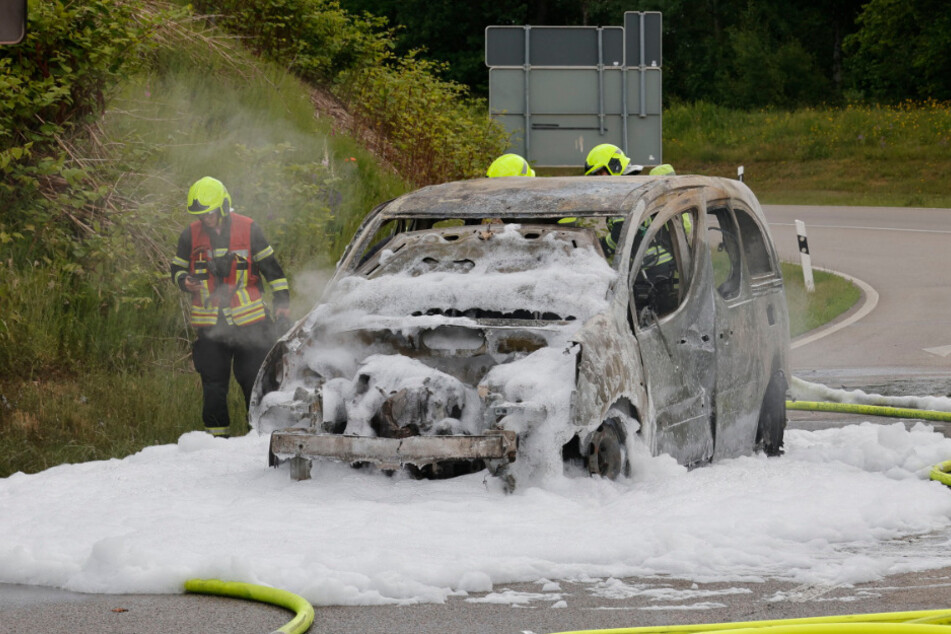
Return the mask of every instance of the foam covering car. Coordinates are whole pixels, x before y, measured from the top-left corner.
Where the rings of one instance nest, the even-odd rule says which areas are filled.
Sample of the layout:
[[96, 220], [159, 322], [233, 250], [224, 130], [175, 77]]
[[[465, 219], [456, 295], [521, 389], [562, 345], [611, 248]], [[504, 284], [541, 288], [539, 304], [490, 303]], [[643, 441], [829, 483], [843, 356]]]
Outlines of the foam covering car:
[[782, 452], [789, 342], [788, 317], [780, 267], [760, 205], [744, 183], [727, 179], [687, 175], [476, 179], [426, 187], [380, 205], [367, 216], [341, 258], [318, 303], [273, 347], [256, 380], [249, 413], [252, 428], [270, 436], [270, 464], [287, 466], [294, 479], [308, 478], [316, 462], [331, 460], [423, 477], [448, 477], [485, 470], [511, 490], [517, 483], [576, 473], [623, 479], [639, 453], [666, 454], [689, 466], [760, 450], [772, 456]]

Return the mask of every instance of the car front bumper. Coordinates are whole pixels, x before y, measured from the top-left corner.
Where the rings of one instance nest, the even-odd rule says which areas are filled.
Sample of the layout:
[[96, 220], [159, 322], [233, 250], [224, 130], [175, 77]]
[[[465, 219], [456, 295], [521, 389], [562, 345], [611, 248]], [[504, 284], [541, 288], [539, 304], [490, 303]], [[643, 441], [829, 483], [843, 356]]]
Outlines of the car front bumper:
[[310, 459], [319, 458], [352, 463], [367, 462], [376, 464], [383, 468], [395, 469], [407, 464], [422, 466], [446, 461], [473, 460], [496, 460], [504, 462], [515, 461], [517, 449], [517, 433], [509, 430], [494, 430], [478, 436], [455, 435], [443, 436], [411, 436], [403, 438], [374, 437], [321, 433], [302, 428], [287, 428], [272, 432], [270, 440], [270, 453], [272, 467], [280, 460], [291, 459], [291, 477], [297, 480], [309, 478]]

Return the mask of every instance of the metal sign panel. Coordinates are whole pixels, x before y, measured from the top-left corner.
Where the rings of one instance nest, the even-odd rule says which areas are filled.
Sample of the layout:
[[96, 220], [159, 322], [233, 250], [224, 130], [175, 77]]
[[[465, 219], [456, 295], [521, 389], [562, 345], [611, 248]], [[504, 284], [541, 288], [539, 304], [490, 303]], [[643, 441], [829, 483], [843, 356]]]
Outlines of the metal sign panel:
[[488, 67], [521, 66], [525, 65], [525, 29], [521, 27], [487, 27], [485, 33], [485, 62]]
[[0, 45], [16, 44], [22, 41], [26, 34], [27, 0], [0, 0]]
[[658, 12], [625, 12], [624, 17], [624, 34], [625, 66], [635, 66], [660, 67], [662, 63], [662, 14]]
[[485, 64], [490, 67], [524, 67], [527, 49], [530, 66], [551, 67], [596, 66], [600, 63], [611, 66], [619, 66], [623, 64], [624, 50], [623, 31], [622, 27], [513, 27], [491, 26], [486, 28]]
[[621, 147], [635, 164], [654, 165], [662, 162], [661, 89], [661, 14], [656, 12], [627, 12], [624, 27], [487, 27], [486, 32], [486, 63], [489, 68], [489, 113], [510, 132], [510, 151], [520, 154], [537, 166], [581, 166], [590, 148], [601, 143], [612, 143]]

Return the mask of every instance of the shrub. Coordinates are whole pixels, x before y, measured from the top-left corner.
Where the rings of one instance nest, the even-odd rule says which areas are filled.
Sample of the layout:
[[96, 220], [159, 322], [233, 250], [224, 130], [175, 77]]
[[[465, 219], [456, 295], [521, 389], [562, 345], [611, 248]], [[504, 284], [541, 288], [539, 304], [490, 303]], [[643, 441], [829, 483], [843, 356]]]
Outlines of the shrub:
[[488, 164], [509, 145], [507, 132], [489, 117], [483, 100], [468, 99], [466, 88], [460, 84], [437, 79], [442, 65], [410, 56], [399, 60], [394, 66], [380, 66], [352, 72], [341, 95], [350, 104], [359, 123], [368, 131], [367, 142], [408, 180], [418, 185], [482, 176]]
[[[39, 231], [37, 220], [45, 224], [51, 220], [61, 229], [84, 231], [83, 219], [96, 214], [92, 208], [104, 192], [86, 182], [85, 166], [74, 160], [66, 146], [70, 134], [99, 115], [104, 110], [107, 89], [139, 63], [159, 14], [146, 12], [138, 3], [115, 0], [88, 0], [82, 3], [42, 2], [30, 7], [28, 34], [22, 43], [0, 49], [0, 90], [5, 96], [0, 102], [0, 209], [0, 240], [6, 242], [27, 237], [10, 231], [11, 227], [22, 228], [29, 224]], [[48, 208], [36, 218], [23, 212], [38, 205]], [[60, 212], [57, 208], [64, 205], [68, 208]], [[46, 238], [45, 244], [57, 243]]]
[[446, 65], [420, 59], [412, 54], [402, 58], [392, 56], [393, 39], [384, 19], [364, 14], [361, 18], [345, 12], [334, 0], [199, 0], [195, 8], [211, 13], [215, 23], [246, 38], [250, 49], [283, 65], [303, 79], [332, 87], [355, 114], [351, 132], [397, 169], [405, 179], [417, 185], [480, 176], [488, 164], [509, 145], [503, 128], [488, 118], [486, 103], [470, 99], [464, 85], [439, 79]]
[[230, 32], [240, 34], [245, 38], [249, 48], [258, 54], [286, 65], [289, 70], [304, 79], [315, 83], [326, 84], [333, 82], [340, 72], [355, 68], [374, 66], [382, 62], [393, 44], [385, 31], [386, 20], [368, 15], [358, 17], [345, 12], [335, 0], [197, 0], [194, 4], [196, 10], [211, 15], [214, 23]]

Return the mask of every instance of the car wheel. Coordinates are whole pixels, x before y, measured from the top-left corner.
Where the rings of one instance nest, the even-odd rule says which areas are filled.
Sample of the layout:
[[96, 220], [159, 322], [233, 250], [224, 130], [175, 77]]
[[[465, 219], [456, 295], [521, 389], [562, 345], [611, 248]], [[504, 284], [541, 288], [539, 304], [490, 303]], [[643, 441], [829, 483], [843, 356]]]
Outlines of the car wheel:
[[591, 474], [610, 479], [616, 479], [628, 471], [626, 450], [618, 420], [612, 418], [605, 421], [592, 436], [587, 461], [588, 469]]
[[761, 450], [768, 456], [777, 456], [782, 454], [783, 441], [786, 424], [786, 395], [787, 385], [784, 373], [778, 369], [772, 376], [765, 392], [759, 418], [756, 440], [756, 448]]

